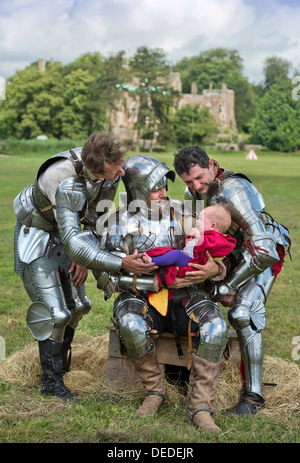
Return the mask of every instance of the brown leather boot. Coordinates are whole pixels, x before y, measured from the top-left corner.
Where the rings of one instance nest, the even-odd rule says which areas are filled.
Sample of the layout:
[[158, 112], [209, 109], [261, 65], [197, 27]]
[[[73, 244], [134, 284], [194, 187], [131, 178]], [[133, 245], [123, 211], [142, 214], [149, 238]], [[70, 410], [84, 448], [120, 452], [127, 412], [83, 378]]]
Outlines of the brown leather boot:
[[159, 409], [163, 404], [165, 399], [165, 391], [162, 374], [158, 364], [156, 348], [154, 348], [140, 359], [131, 359], [134, 366], [135, 370], [147, 392], [143, 403], [136, 412], [137, 417], [141, 417], [152, 414], [157, 413]]
[[199, 431], [205, 432], [219, 433], [223, 431], [217, 426], [215, 424], [212, 418], [212, 403], [215, 397], [221, 363], [221, 361], [217, 363], [212, 362], [200, 357], [195, 354], [192, 354], [192, 366], [190, 383], [189, 406], [188, 416], [190, 420]]

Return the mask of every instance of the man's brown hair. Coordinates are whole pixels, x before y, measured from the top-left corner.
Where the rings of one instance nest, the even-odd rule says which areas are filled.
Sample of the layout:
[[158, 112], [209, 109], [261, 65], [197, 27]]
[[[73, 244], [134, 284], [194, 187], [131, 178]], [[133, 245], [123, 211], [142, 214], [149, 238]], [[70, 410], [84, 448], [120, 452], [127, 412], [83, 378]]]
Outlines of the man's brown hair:
[[81, 154], [82, 159], [87, 169], [94, 173], [100, 174], [104, 172], [104, 163], [106, 162], [110, 164], [117, 164], [121, 163], [124, 158], [126, 151], [120, 142], [114, 140], [109, 134], [104, 133], [92, 133], [84, 143]]

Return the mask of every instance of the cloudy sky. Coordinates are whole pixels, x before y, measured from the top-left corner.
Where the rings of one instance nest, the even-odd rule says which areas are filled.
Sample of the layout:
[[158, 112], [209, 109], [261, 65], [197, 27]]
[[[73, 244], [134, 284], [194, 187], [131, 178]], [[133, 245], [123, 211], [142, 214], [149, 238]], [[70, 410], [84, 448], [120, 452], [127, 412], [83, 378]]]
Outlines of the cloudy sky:
[[273, 55], [289, 60], [295, 69], [300, 69], [300, 0], [0, 0], [0, 76], [7, 78], [40, 58], [51, 59], [67, 64], [84, 53], [97, 51], [106, 57], [124, 49], [126, 56], [132, 56], [140, 45], [152, 48], [160, 47], [164, 50], [170, 63], [175, 63], [185, 56], [190, 57], [215, 47], [221, 47], [238, 50], [244, 61], [244, 75], [252, 82], [259, 83], [263, 77], [263, 64], [265, 58]]

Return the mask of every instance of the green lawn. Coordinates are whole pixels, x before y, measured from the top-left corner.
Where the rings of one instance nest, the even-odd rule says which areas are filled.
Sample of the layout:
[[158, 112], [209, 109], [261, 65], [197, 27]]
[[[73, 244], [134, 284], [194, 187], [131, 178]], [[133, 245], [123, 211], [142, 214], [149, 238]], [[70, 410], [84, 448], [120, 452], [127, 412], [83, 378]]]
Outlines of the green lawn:
[[[216, 412], [216, 422], [224, 430], [221, 436], [201, 436], [186, 420], [186, 397], [175, 391], [158, 415], [141, 421], [135, 418], [134, 412], [141, 398], [141, 394], [133, 392], [129, 394], [105, 389], [100, 385], [81, 391], [74, 403], [62, 403], [56, 399], [40, 397], [36, 387], [29, 386], [21, 375], [19, 381], [10, 382], [0, 377], [0, 442], [111, 442], [180, 443], [215, 442], [299, 442], [299, 395], [293, 412], [283, 407], [274, 413], [263, 412], [254, 417], [230, 418]], [[292, 262], [287, 256], [284, 268], [277, 280], [267, 304], [267, 323], [264, 334], [266, 356], [280, 359], [293, 369], [298, 362], [293, 361], [292, 352], [298, 350], [292, 340], [300, 336], [299, 246], [300, 230], [300, 218], [298, 202], [300, 197], [300, 154], [258, 153], [258, 161], [245, 161], [246, 152], [215, 152], [210, 154], [223, 167], [244, 173], [252, 180], [264, 197], [266, 204], [266, 211], [289, 228], [292, 239]], [[13, 199], [22, 188], [33, 181], [36, 170], [42, 162], [56, 152], [48, 152], [45, 148], [33, 154], [26, 152], [22, 154], [17, 150], [0, 157], [1, 196], [0, 221], [1, 240], [0, 245], [1, 286], [0, 315], [0, 334], [5, 340], [7, 358], [27, 348], [37, 349], [37, 345], [26, 326], [25, 319], [29, 303], [21, 282], [13, 270], [13, 238], [15, 219], [12, 207]], [[106, 325], [110, 322], [112, 299], [105, 303], [90, 274], [87, 283], [87, 291], [93, 305], [92, 310], [81, 322], [76, 335], [96, 338], [106, 334]], [[169, 185], [169, 195], [175, 199], [183, 199], [184, 185], [177, 177], [175, 183]], [[172, 169], [173, 152], [154, 153], [158, 159], [162, 160]], [[225, 316], [227, 311], [222, 307]]]

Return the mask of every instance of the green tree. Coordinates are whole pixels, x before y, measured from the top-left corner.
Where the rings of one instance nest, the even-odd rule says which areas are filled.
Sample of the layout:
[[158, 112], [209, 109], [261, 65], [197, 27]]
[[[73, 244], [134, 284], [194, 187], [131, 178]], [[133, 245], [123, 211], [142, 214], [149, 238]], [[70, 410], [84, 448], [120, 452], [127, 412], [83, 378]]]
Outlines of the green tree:
[[289, 61], [276, 56], [266, 58], [264, 65], [264, 69], [263, 67], [264, 75], [264, 89], [265, 91], [271, 88], [272, 85], [282, 80], [287, 80], [289, 74], [292, 69], [292, 65]]
[[255, 115], [256, 106], [258, 101], [259, 95], [256, 87], [248, 82], [248, 81], [238, 70], [233, 70], [226, 76], [225, 80], [227, 85], [229, 89], [234, 89], [235, 93], [235, 117], [237, 125], [238, 130], [244, 132], [248, 134], [251, 121]]
[[103, 57], [100, 53], [87, 53], [81, 56], [65, 67], [65, 71], [66, 75], [75, 70], [82, 70], [88, 72], [93, 78], [89, 85], [89, 92], [86, 96], [86, 104], [83, 110], [86, 112], [85, 119], [87, 122], [89, 119], [88, 128], [89, 132], [100, 131], [109, 128], [109, 113], [115, 109], [116, 103], [120, 96], [117, 85], [125, 80], [128, 72], [124, 66], [124, 51], [121, 51], [116, 54], [112, 55], [107, 58]]
[[182, 77], [183, 93], [189, 93], [193, 82], [197, 83], [198, 92], [208, 88], [211, 83], [214, 88], [221, 88], [221, 84], [226, 81], [226, 77], [235, 70], [241, 73], [243, 68], [242, 63], [242, 59], [236, 50], [230, 50], [222, 48], [216, 48], [203, 52], [196, 56], [189, 58], [185, 58], [174, 66], [174, 70], [182, 73]]
[[165, 53], [160, 48], [150, 49], [146, 47], [139, 47], [130, 64], [133, 75], [138, 78], [139, 82], [135, 90], [135, 96], [139, 102], [136, 128], [138, 131], [138, 138], [137, 145], [139, 145], [140, 138], [153, 140], [156, 130], [161, 130], [161, 134], [165, 133], [166, 127], [169, 123], [170, 107], [173, 106], [174, 99], [178, 94], [169, 84], [169, 76], [170, 68], [166, 61]]
[[292, 90], [290, 82], [286, 79], [276, 81], [266, 93], [259, 100], [255, 117], [250, 127], [250, 141], [254, 143], [259, 143], [274, 151], [291, 151], [300, 148], [300, 113], [299, 102], [294, 100], [291, 94]]
[[84, 138], [94, 131], [109, 128], [109, 113], [114, 107], [115, 103], [119, 96], [116, 84], [123, 80], [125, 71], [123, 64], [123, 51], [115, 55], [105, 59], [98, 53], [87, 53], [68, 65], [63, 67], [60, 63], [47, 63], [45, 71], [41, 72], [36, 63], [19, 72], [8, 80], [7, 84], [6, 99], [0, 107], [0, 133], [1, 137], [33, 138], [40, 134], [45, 134], [51, 137]]
[[91, 99], [88, 103], [87, 108], [90, 112], [91, 120], [91, 131], [107, 129], [110, 129], [110, 113], [116, 109], [116, 104], [120, 97], [118, 88], [118, 84], [126, 80], [129, 73], [124, 64], [124, 51], [120, 51], [119, 53], [110, 56], [103, 61], [101, 71], [96, 75], [91, 87]]
[[33, 138], [40, 134], [45, 134], [49, 136], [60, 136], [60, 127], [58, 115], [63, 106], [63, 100], [62, 96], [63, 88], [62, 67], [60, 63], [49, 63], [46, 70], [42, 73], [36, 65], [31, 65], [23, 70], [18, 72], [7, 81], [7, 88], [5, 104], [0, 109], [0, 114], [2, 137]]
[[207, 142], [212, 135], [218, 132], [218, 128], [214, 119], [208, 109], [200, 109], [199, 105], [186, 105], [177, 110], [172, 119], [173, 124], [172, 137], [177, 146], [184, 146], [190, 144], [202, 144], [203, 142]]
[[90, 98], [90, 88], [93, 78], [87, 70], [83, 70], [79, 68], [72, 71], [64, 77], [64, 106], [60, 114], [61, 128], [61, 136], [67, 138], [84, 138], [89, 135], [90, 123], [90, 118], [87, 109], [87, 102]]
[[235, 114], [238, 130], [247, 132], [251, 120], [254, 115], [255, 109], [255, 89], [242, 74], [243, 68], [243, 60], [240, 56], [237, 50], [231, 50], [223, 48], [216, 48], [201, 53], [190, 58], [184, 58], [174, 66], [174, 70], [180, 72], [183, 86], [183, 93], [189, 93], [193, 82], [196, 82], [199, 93], [208, 88], [211, 83], [214, 88], [221, 88], [222, 83], [226, 83], [227, 87], [235, 91]]

